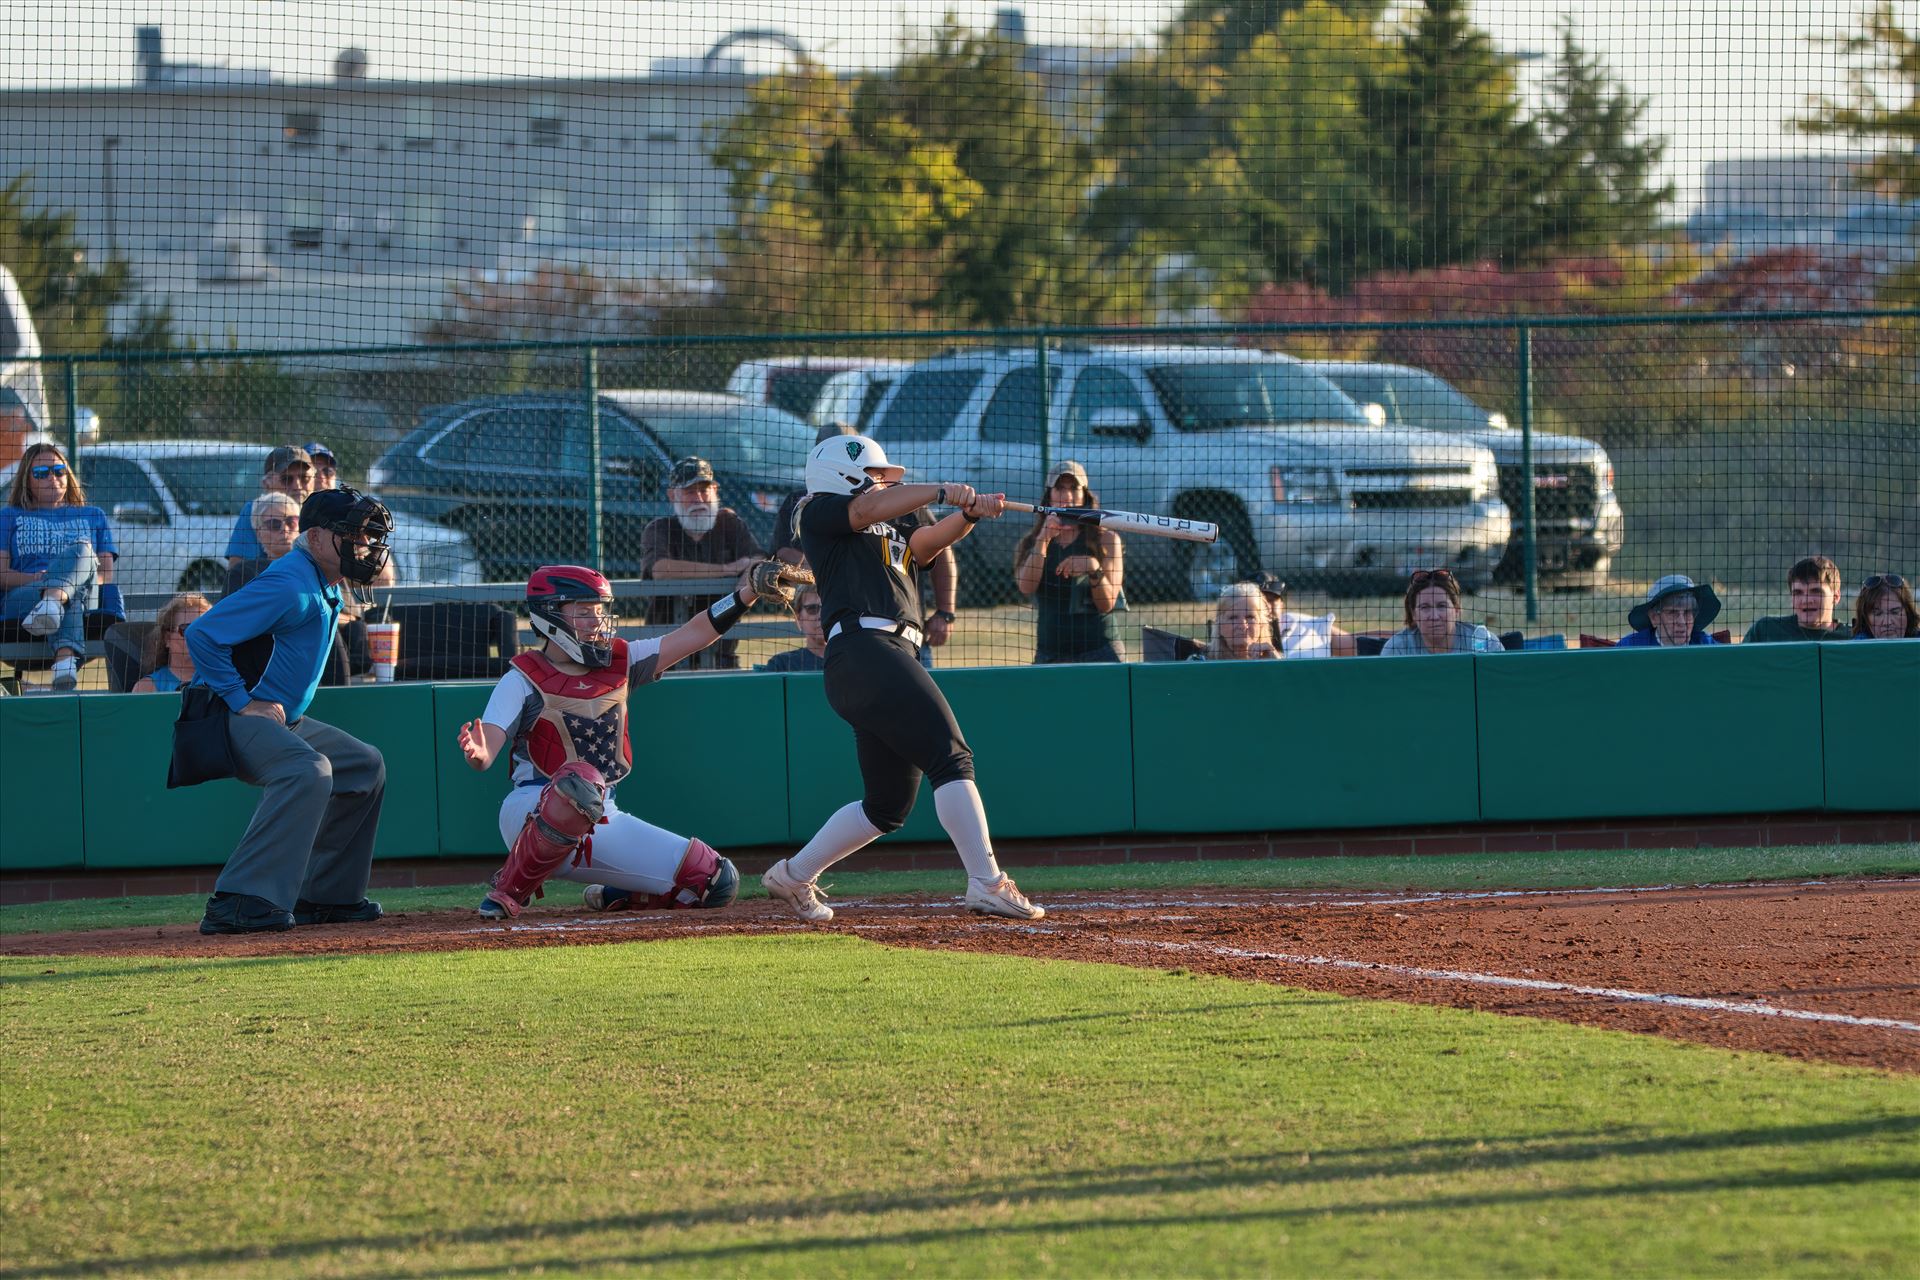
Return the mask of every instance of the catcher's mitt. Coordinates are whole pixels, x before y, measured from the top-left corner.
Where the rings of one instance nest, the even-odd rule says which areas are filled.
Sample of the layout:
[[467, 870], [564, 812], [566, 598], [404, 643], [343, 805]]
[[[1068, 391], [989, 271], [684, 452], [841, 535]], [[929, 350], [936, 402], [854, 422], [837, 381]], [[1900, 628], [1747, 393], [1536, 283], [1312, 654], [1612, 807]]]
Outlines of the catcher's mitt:
[[775, 602], [790, 608], [795, 601], [798, 587], [814, 585], [814, 576], [810, 569], [775, 559], [767, 559], [754, 564], [748, 571], [749, 587], [760, 600]]

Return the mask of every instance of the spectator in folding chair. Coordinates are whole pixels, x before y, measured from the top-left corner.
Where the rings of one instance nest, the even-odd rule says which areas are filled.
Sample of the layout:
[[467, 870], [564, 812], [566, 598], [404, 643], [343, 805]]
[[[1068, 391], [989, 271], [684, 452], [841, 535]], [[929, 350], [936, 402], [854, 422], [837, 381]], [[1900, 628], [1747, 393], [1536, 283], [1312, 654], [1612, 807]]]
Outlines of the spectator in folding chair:
[[1460, 590], [1456, 577], [1445, 567], [1413, 572], [1402, 602], [1406, 626], [1386, 641], [1381, 650], [1381, 656], [1398, 656], [1482, 652], [1504, 652], [1504, 645], [1487, 627], [1461, 619]]
[[799, 590], [795, 604], [795, 613], [804, 644], [799, 647], [774, 655], [766, 664], [766, 670], [773, 672], [800, 672], [823, 671], [825, 666], [826, 641], [824, 628], [821, 620], [822, 602], [817, 588], [809, 586]]
[[1895, 639], [1920, 637], [1920, 614], [1912, 587], [1904, 577], [1886, 572], [1868, 577], [1856, 599], [1852, 631], [1854, 639]]
[[[293, 501], [296, 513], [313, 490], [314, 468], [312, 458], [305, 449], [298, 446], [281, 446], [271, 450], [266, 456], [261, 480], [262, 494], [283, 494]], [[270, 559], [259, 541], [252, 519], [256, 499], [244, 505], [238, 515], [225, 553], [229, 567], [248, 561]]]
[[1618, 648], [1710, 645], [1718, 643], [1706, 629], [1721, 611], [1721, 603], [1710, 583], [1696, 584], [1685, 575], [1674, 574], [1662, 577], [1652, 585], [1645, 600], [1631, 609], [1628, 616], [1631, 632], [1617, 642]]
[[1251, 580], [1266, 597], [1271, 612], [1276, 640], [1286, 658], [1318, 658], [1330, 656], [1354, 656], [1358, 653], [1357, 643], [1351, 634], [1337, 625], [1336, 614], [1310, 615], [1293, 612], [1286, 608], [1287, 584], [1269, 572], [1260, 571]]
[[1284, 654], [1272, 640], [1271, 613], [1265, 596], [1257, 585], [1247, 582], [1226, 585], [1216, 602], [1212, 640], [1204, 656], [1210, 660], [1280, 659]]
[[79, 666], [87, 655], [86, 626], [88, 612], [94, 609], [125, 618], [119, 590], [113, 583], [117, 546], [105, 512], [87, 503], [79, 478], [57, 445], [41, 443], [27, 447], [13, 479], [6, 505], [0, 513], [0, 619], [17, 622], [29, 635], [45, 638], [53, 657], [52, 686], [57, 693], [76, 689]]
[[141, 668], [143, 675], [131, 688], [131, 692], [174, 692], [195, 678], [195, 664], [185, 638], [185, 628], [211, 609], [211, 602], [200, 593], [183, 593], [172, 598], [162, 610], [154, 627], [146, 637]]
[[1751, 624], [1741, 643], [1844, 640], [1851, 638], [1851, 631], [1832, 616], [1842, 587], [1841, 573], [1832, 559], [1817, 555], [1801, 558], [1788, 571], [1788, 585], [1792, 612], [1787, 615], [1763, 616]]

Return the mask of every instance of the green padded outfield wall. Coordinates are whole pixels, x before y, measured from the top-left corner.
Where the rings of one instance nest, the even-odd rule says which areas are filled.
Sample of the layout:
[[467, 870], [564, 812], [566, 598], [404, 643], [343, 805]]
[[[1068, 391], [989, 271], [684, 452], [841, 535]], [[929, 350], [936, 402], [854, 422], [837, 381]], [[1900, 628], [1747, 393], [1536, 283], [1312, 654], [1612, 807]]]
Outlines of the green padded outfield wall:
[[[1131, 829], [1133, 818], [1130, 748], [1128, 667], [1118, 665], [939, 670], [934, 675], [975, 755], [977, 781], [994, 835], [1003, 838], [1119, 832]], [[827, 705], [821, 675], [786, 676], [790, 841], [797, 849], [835, 809], [860, 798], [862, 791], [850, 728]], [[923, 782], [912, 814], [894, 841], [940, 841], [946, 838], [936, 819], [930, 788]]]
[[[164, 786], [178, 696], [170, 693], [79, 697], [86, 766], [96, 777], [117, 779], [115, 791], [89, 791], [85, 857], [89, 868], [127, 868], [217, 864], [223, 862], [247, 824], [262, 793], [237, 781], [225, 780], [170, 792]], [[432, 726], [433, 687], [425, 684], [318, 690], [311, 710], [316, 717], [380, 748], [387, 767], [387, 790], [375, 850], [377, 857], [432, 856], [438, 847]]]
[[84, 832], [88, 816], [83, 801], [84, 770], [79, 697], [0, 697], [0, 871], [79, 869], [84, 866]]
[[1920, 639], [1900, 642], [1827, 643], [1819, 645], [1827, 808], [1835, 810], [1920, 811]]
[[1772, 812], [1820, 808], [1824, 802], [1819, 644], [1807, 643], [1586, 652], [1532, 652], [1477, 657], [1481, 816], [1490, 821]]
[[1464, 657], [1420, 660], [1141, 664], [1131, 666], [1136, 829], [1155, 832], [1221, 832], [1471, 821], [1478, 817], [1473, 660]]
[[[787, 756], [785, 692], [781, 675], [676, 676], [632, 692], [628, 706], [634, 772], [617, 787], [621, 809], [678, 834], [696, 836], [719, 848], [782, 844], [789, 834], [785, 787]], [[458, 726], [482, 714], [493, 684], [439, 685], [434, 703], [440, 853], [452, 856], [505, 856], [497, 821], [500, 803], [510, 785], [506, 762], [498, 761], [483, 775], [468, 767], [457, 745]]]

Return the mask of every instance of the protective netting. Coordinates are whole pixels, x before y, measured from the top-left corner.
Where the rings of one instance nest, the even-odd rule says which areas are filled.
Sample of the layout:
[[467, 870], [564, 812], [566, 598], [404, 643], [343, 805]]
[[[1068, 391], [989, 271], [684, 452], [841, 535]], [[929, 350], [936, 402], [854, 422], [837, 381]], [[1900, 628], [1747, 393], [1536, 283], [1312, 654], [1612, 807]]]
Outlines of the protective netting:
[[[1789, 568], [1814, 555], [1837, 564], [1842, 625], [1920, 567], [1920, 436], [1912, 266], [1920, 167], [1904, 105], [1917, 88], [1911, 14], [1820, 5], [1757, 16], [1711, 4], [1590, 3], [1559, 22], [1524, 5], [1270, 1], [1149, 5], [1121, 15], [1063, 2], [900, 25], [893, 11], [667, 13], [474, 4], [454, 19], [364, 3], [297, 7], [290, 27], [114, 31], [27, 6], [0, 15], [8, 47], [39, 50], [37, 67], [10, 69], [0, 159], [1, 340], [0, 479], [10, 483], [0, 658], [38, 683], [63, 643], [88, 659], [81, 687], [122, 687], [170, 651], [149, 635], [174, 595], [235, 590], [288, 546], [286, 490], [329, 477], [380, 496], [396, 514], [393, 566], [343, 632], [337, 679], [372, 678], [367, 624], [400, 623], [399, 678], [484, 676], [532, 638], [518, 596], [537, 564], [587, 563], [613, 578], [625, 634], [660, 634], [727, 589], [745, 562], [793, 540], [781, 523], [820, 433], [859, 428], [920, 480], [1211, 525], [1211, 542], [1013, 515], [980, 524], [921, 584], [935, 667], [1184, 655], [1256, 620], [1292, 654], [1372, 652], [1411, 621], [1410, 575], [1446, 569], [1460, 621], [1535, 647], [1618, 637], [1668, 574], [1711, 585], [1715, 633], [1790, 612]], [[23, 630], [68, 523], [44, 518], [65, 492], [10, 484], [26, 451], [42, 466], [70, 463], [116, 552], [76, 588], [94, 610], [76, 636]], [[818, 641], [816, 621], [762, 608], [692, 665], [745, 670]], [[709, 532], [680, 463], [705, 459], [723, 511]], [[97, 592], [110, 571], [127, 626]], [[315, 41], [356, 46], [315, 64]]]

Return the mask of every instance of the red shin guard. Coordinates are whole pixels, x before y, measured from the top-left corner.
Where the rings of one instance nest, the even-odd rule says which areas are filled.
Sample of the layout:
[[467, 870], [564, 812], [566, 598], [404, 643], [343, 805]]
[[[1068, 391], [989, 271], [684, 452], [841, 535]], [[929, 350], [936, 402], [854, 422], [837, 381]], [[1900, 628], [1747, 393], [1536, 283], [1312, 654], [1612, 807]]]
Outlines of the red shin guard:
[[591, 765], [576, 761], [561, 766], [546, 786], [521, 829], [502, 869], [494, 876], [488, 897], [506, 907], [509, 915], [516, 915], [540, 893], [545, 880], [590, 836], [594, 826], [604, 819], [606, 786], [599, 772]]

